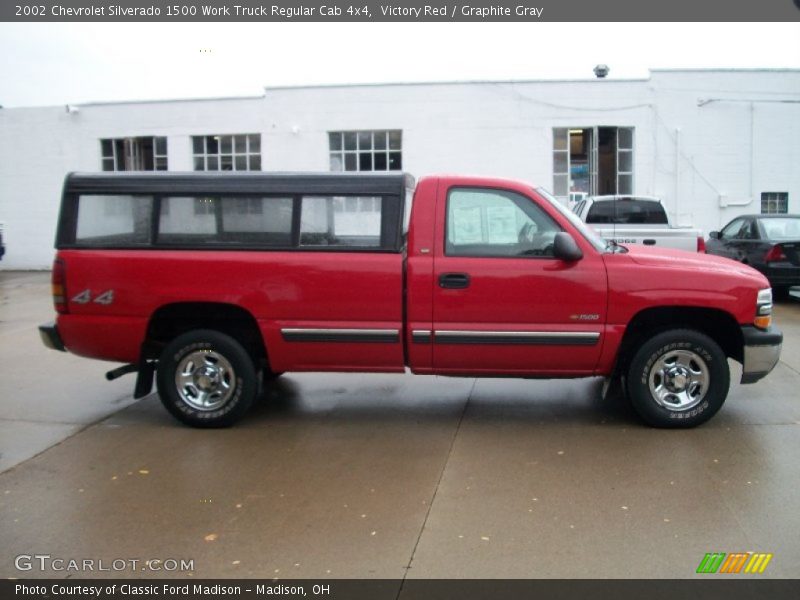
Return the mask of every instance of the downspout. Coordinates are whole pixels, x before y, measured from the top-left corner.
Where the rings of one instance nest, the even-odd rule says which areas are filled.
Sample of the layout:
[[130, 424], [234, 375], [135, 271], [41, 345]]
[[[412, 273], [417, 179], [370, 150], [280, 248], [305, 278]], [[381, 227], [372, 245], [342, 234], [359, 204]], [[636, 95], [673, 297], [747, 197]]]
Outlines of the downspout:
[[749, 180], [750, 186], [750, 201], [754, 200], [754, 162], [755, 158], [754, 145], [754, 103], [750, 101], [750, 159]]
[[681, 129], [676, 127], [675, 132], [675, 216], [674, 223], [677, 224], [680, 219], [680, 213], [679, 209], [680, 203], [680, 137]]

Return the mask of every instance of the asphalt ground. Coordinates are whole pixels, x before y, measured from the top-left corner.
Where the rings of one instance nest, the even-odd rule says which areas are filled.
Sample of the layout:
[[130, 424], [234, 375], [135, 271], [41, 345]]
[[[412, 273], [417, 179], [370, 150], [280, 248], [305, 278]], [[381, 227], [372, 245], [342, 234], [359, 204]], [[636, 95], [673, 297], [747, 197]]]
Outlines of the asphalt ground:
[[[174, 421], [154, 396], [132, 401], [132, 375], [110, 383], [102, 375], [115, 366], [45, 349], [35, 326], [53, 318], [47, 273], [0, 273], [0, 577], [132, 577], [387, 578], [692, 578], [706, 552], [766, 552], [774, 555], [762, 577], [793, 578], [800, 576], [800, 302], [791, 298], [776, 306], [775, 321], [785, 334], [782, 360], [769, 377], [753, 386], [733, 383], [726, 406], [708, 424], [689, 431], [666, 431], [644, 427], [624, 402], [600, 400], [601, 379], [546, 381], [421, 377], [406, 375], [287, 374], [268, 387], [263, 400], [242, 423], [227, 430], [193, 430]], [[53, 559], [94, 560], [94, 571], [63, 571], [70, 563], [42, 564], [16, 557], [47, 554]], [[191, 570], [165, 570], [169, 560], [193, 562]]]

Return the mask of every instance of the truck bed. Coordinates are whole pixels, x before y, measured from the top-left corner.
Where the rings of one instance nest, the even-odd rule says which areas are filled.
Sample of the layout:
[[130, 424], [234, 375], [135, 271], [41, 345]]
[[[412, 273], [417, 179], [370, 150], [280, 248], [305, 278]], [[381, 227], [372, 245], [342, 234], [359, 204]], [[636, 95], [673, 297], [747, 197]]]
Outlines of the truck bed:
[[614, 226], [592, 226], [602, 238], [615, 241], [620, 244], [638, 244], [678, 249], [697, 252], [697, 240], [702, 234], [701, 230], [689, 228], [675, 228], [668, 226], [655, 226], [643, 227], [631, 225], [618, 225]]

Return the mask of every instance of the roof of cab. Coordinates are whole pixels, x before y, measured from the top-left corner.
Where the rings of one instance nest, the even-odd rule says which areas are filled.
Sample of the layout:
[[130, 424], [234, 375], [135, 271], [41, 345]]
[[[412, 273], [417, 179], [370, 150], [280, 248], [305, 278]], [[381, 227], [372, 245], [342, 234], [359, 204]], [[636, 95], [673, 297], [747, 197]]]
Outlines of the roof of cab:
[[64, 193], [83, 193], [174, 194], [178, 193], [203, 194], [318, 194], [396, 195], [404, 188], [414, 188], [414, 179], [411, 175], [401, 172], [371, 173], [286, 172], [130, 172], [70, 173], [65, 177]]

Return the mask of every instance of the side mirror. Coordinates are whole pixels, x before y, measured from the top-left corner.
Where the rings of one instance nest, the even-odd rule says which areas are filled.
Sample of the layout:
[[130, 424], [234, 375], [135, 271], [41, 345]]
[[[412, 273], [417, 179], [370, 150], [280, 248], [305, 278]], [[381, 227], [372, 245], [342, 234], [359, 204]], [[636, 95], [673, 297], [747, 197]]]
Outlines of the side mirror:
[[566, 232], [558, 232], [554, 238], [553, 253], [554, 257], [565, 261], [572, 262], [579, 260], [583, 257], [583, 253], [571, 235]]
[[718, 231], [712, 231], [709, 233], [709, 237], [712, 239], [720, 239], [720, 232]]

